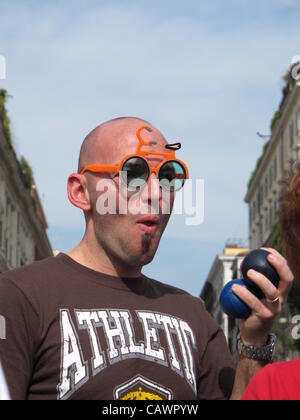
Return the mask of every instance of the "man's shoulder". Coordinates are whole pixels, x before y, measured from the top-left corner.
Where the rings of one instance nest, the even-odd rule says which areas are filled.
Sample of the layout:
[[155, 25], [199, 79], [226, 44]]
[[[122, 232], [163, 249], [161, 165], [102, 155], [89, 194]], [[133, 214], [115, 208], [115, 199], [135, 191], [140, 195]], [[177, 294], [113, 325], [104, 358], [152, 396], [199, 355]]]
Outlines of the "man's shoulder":
[[278, 400], [299, 399], [299, 386], [300, 382], [299, 378], [300, 374], [300, 359], [296, 359], [291, 361], [284, 361], [268, 364], [255, 375], [254, 376], [246, 389], [242, 399], [245, 400]]
[[300, 368], [300, 358], [294, 360], [288, 361], [282, 361], [268, 364], [256, 374], [252, 380], [254, 387], [267, 383], [274, 383], [281, 384], [287, 381], [286, 379], [296, 378], [299, 384]]
[[53, 293], [53, 287], [50, 285], [56, 285], [61, 276], [59, 273], [63, 271], [58, 257], [48, 257], [48, 258], [25, 265], [0, 274], [0, 294], [1, 304], [4, 305], [4, 299], [8, 300], [10, 306], [17, 305], [26, 302], [33, 308], [36, 314], [40, 313], [41, 306], [41, 302], [45, 302], [49, 301], [49, 292]]
[[264, 369], [267, 374], [280, 376], [281, 377], [286, 375], [287, 374], [294, 375], [298, 377], [299, 379], [300, 375], [300, 358], [296, 358], [298, 359], [287, 361], [282, 361], [267, 365]]
[[0, 281], [5, 280], [15, 284], [15, 285], [20, 287], [24, 286], [35, 285], [42, 282], [48, 281], [49, 277], [53, 276], [54, 272], [58, 271], [59, 263], [59, 258], [52, 256], [45, 259], [33, 262], [28, 264], [21, 267], [15, 268], [9, 271], [0, 274]]

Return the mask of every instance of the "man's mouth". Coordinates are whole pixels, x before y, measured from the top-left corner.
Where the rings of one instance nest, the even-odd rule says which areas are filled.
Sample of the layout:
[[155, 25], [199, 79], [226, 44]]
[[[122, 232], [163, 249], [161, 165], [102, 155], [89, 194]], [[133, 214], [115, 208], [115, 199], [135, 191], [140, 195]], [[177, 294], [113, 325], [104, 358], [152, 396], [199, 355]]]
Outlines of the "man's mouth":
[[160, 220], [158, 216], [146, 216], [137, 220], [137, 223], [144, 232], [150, 234], [155, 232], [158, 228], [159, 224], [159, 220]]

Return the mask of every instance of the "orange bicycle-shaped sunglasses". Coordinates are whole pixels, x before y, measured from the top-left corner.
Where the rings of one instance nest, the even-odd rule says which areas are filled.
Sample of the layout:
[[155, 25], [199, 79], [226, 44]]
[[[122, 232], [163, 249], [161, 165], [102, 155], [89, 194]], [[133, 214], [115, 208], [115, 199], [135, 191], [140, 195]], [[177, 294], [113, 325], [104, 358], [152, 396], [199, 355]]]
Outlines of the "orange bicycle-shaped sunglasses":
[[[160, 185], [164, 190], [171, 191], [176, 191], [183, 187], [185, 180], [189, 178], [189, 174], [186, 164], [175, 157], [175, 151], [181, 148], [181, 143], [168, 144], [165, 147], [171, 151], [165, 153], [161, 152], [141, 150], [143, 146], [150, 146], [157, 143], [154, 141], [148, 141], [143, 139], [140, 132], [145, 129], [149, 132], [153, 132], [150, 127], [143, 125], [137, 130], [136, 134], [139, 141], [135, 154], [126, 155], [121, 161], [119, 165], [113, 165], [91, 164], [86, 166], [81, 170], [80, 174], [84, 174], [87, 170], [95, 173], [108, 172], [119, 172], [126, 183], [128, 189], [132, 191], [144, 186], [147, 182], [152, 172], [158, 177]], [[165, 158], [156, 166], [151, 166], [145, 157], [150, 155], [156, 155]]]

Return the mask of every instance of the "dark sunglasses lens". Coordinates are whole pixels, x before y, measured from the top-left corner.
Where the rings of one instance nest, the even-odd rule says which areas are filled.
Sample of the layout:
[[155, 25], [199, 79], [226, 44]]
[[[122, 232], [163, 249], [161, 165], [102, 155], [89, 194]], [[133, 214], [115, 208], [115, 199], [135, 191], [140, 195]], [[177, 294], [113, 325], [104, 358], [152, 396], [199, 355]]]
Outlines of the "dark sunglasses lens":
[[145, 160], [141, 158], [137, 157], [131, 157], [125, 161], [122, 167], [123, 177], [124, 178], [126, 173], [127, 181], [127, 188], [130, 190], [135, 190], [139, 187], [143, 186], [147, 182], [149, 175], [149, 168]]
[[170, 191], [176, 191], [182, 188], [186, 179], [186, 173], [185, 169], [182, 164], [176, 161], [169, 161], [162, 165], [159, 171], [159, 176], [160, 184], [165, 190]]

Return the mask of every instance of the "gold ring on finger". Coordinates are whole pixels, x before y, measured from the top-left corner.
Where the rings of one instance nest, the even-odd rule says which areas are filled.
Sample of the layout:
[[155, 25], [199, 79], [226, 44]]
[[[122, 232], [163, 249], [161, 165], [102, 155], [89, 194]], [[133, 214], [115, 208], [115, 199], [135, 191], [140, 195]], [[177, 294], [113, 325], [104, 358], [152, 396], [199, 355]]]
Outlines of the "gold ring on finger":
[[278, 295], [274, 300], [271, 300], [267, 299], [267, 302], [271, 304], [275, 304], [278, 303], [280, 298], [279, 297]]

